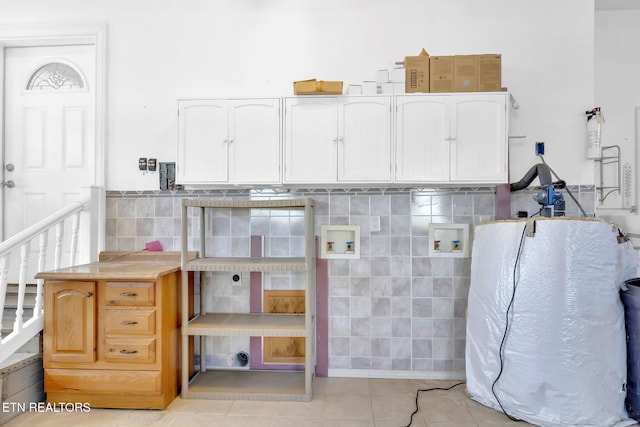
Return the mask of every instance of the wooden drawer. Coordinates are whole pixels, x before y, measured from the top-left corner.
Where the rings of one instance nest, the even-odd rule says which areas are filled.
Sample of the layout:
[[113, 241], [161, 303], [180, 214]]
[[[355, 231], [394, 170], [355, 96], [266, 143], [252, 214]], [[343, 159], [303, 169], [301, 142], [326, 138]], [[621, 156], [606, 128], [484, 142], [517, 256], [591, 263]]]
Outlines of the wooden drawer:
[[137, 363], [154, 363], [156, 359], [156, 342], [155, 338], [120, 339], [111, 338], [105, 339], [104, 360], [108, 362]]
[[46, 392], [65, 391], [72, 392], [85, 391], [93, 393], [138, 393], [142, 392], [149, 393], [160, 393], [162, 383], [162, 376], [160, 371], [134, 371], [112, 370], [68, 369], [46, 369], [44, 375], [44, 386]]
[[155, 309], [106, 309], [104, 319], [103, 318], [105, 334], [148, 335], [155, 334], [156, 326], [156, 313]]
[[104, 288], [104, 300], [108, 306], [155, 306], [155, 282], [106, 282]]

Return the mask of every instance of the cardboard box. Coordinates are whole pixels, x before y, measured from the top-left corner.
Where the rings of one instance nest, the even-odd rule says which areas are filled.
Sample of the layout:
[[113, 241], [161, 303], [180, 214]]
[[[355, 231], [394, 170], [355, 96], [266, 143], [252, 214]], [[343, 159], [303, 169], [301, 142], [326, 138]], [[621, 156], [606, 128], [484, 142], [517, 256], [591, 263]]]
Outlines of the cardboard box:
[[355, 85], [351, 84], [347, 86], [345, 93], [347, 95], [362, 95], [362, 86], [360, 85]]
[[403, 82], [394, 82], [392, 83], [393, 87], [393, 93], [396, 94], [402, 94], [406, 93], [405, 90], [405, 83]]
[[318, 81], [314, 79], [294, 82], [294, 95], [302, 95], [325, 94], [342, 94], [343, 90], [343, 82], [339, 81]]
[[406, 82], [406, 78], [405, 69], [403, 68], [395, 68], [391, 70], [391, 81], [395, 83], [404, 83]]
[[453, 92], [454, 57], [455, 56], [434, 56], [430, 58], [430, 72], [429, 70], [430, 78], [430, 92], [435, 92], [439, 93], [446, 92]]
[[376, 89], [377, 94], [393, 94], [394, 92], [394, 88], [393, 83], [389, 82], [385, 82], [387, 83], [377, 83], [377, 91]]
[[405, 78], [405, 93], [429, 92], [429, 77], [430, 73], [429, 56], [425, 49], [423, 49], [418, 56], [406, 56], [404, 60]]
[[386, 70], [377, 70], [376, 75], [376, 82], [379, 83], [385, 83], [389, 82], [389, 70], [384, 69]]
[[453, 92], [474, 92], [478, 91], [478, 75], [479, 55], [455, 55], [454, 60], [453, 87]]
[[489, 91], [502, 91], [501, 72], [501, 54], [485, 54], [478, 56], [478, 91], [486, 92]]
[[365, 81], [363, 82], [362, 83], [362, 95], [376, 95], [377, 93], [377, 83], [374, 81]]

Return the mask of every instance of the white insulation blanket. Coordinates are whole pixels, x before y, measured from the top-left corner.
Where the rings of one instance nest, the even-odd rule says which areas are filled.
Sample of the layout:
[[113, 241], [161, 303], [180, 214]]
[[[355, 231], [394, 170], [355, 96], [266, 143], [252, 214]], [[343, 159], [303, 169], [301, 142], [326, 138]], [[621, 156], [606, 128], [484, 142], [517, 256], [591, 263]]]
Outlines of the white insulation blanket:
[[[467, 389], [472, 399], [501, 411], [491, 387], [501, 371], [500, 348], [506, 326], [506, 313], [514, 292], [514, 271], [516, 288], [508, 322], [508, 329], [503, 349], [502, 373], [494, 388], [504, 410], [513, 417], [541, 426], [619, 426], [632, 424], [625, 411], [626, 355], [624, 312], [619, 295], [619, 289], [626, 279], [634, 277], [638, 267], [636, 251], [627, 243], [617, 243], [618, 231], [611, 225], [600, 220], [557, 218], [540, 218], [532, 220], [494, 222], [476, 225], [471, 268], [471, 282], [468, 303], [466, 354]], [[521, 240], [527, 221], [536, 230], [532, 237], [523, 237], [522, 248], [518, 257]]]

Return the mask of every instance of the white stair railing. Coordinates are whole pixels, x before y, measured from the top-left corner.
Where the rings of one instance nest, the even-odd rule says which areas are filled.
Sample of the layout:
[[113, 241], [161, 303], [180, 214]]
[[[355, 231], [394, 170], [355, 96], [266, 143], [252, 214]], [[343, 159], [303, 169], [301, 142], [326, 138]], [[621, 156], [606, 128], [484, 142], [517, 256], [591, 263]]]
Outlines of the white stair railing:
[[[89, 237], [96, 236], [97, 230], [88, 229], [94, 226], [95, 221], [81, 221], [83, 215], [95, 215], [92, 205], [92, 197], [85, 196], [0, 243], [0, 331], [10, 325], [3, 325], [8, 288], [17, 281], [18, 295], [12, 329], [0, 339], [0, 363], [2, 363], [42, 330], [44, 325], [43, 308], [43, 280], [34, 278], [41, 271], [76, 265], [79, 236], [85, 234]], [[28, 284], [36, 284], [35, 302], [32, 315], [25, 319], [25, 298]], [[65, 250], [65, 227], [70, 227], [69, 249], [68, 256], [63, 257]], [[49, 248], [50, 234], [54, 237], [54, 248]], [[47, 260], [47, 254], [53, 254], [53, 260]], [[12, 261], [19, 261], [16, 267], [10, 265]], [[37, 251], [31, 252], [32, 247], [37, 247]]]

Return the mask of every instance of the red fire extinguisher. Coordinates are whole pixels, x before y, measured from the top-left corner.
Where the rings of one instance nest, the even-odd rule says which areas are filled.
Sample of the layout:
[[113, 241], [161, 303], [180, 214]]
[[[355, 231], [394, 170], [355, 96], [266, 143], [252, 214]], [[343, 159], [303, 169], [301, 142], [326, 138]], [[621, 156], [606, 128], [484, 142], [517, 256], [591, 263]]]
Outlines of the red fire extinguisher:
[[587, 158], [592, 159], [599, 159], [602, 155], [602, 147], [601, 134], [602, 126], [604, 123], [604, 117], [602, 114], [600, 107], [596, 107], [591, 110], [585, 112], [587, 119]]

